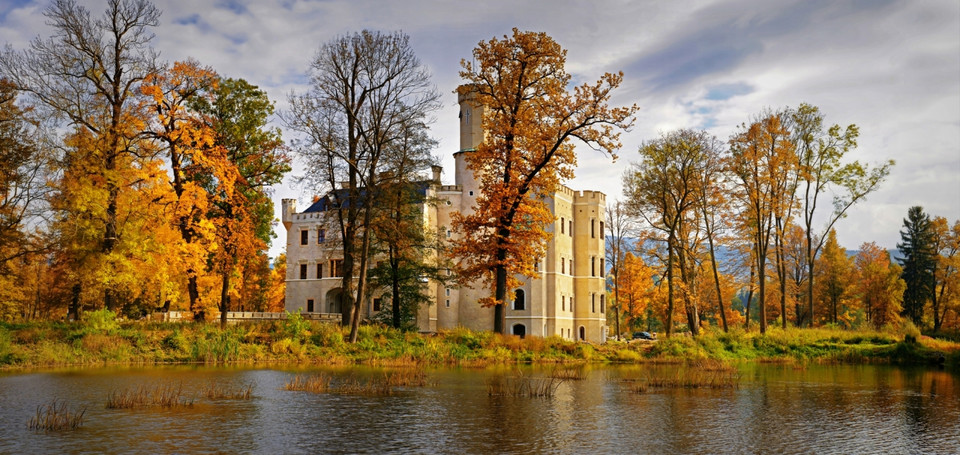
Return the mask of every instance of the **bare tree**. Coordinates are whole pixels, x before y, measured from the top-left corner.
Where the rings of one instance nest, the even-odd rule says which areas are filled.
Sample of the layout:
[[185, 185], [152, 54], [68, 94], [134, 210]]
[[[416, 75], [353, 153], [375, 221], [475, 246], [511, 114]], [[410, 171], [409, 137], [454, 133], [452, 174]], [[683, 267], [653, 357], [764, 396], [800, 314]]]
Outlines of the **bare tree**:
[[606, 224], [608, 232], [608, 246], [606, 250], [607, 261], [610, 266], [614, 279], [614, 301], [615, 329], [618, 342], [621, 336], [620, 321], [620, 314], [621, 304], [619, 293], [619, 278], [625, 255], [634, 249], [629, 243], [631, 238], [635, 242], [641, 241], [637, 237], [638, 233], [634, 221], [627, 215], [626, 209], [619, 199], [606, 209]]
[[415, 55], [405, 34], [364, 31], [339, 37], [321, 46], [311, 66], [312, 86], [308, 92], [290, 97], [291, 109], [285, 116], [286, 124], [303, 135], [299, 153], [308, 166], [306, 180], [315, 187], [329, 191], [336, 210], [343, 250], [342, 291], [349, 304], [343, 309], [342, 323], [351, 325], [350, 342], [356, 342], [360, 304], [364, 301], [367, 283], [367, 261], [371, 248], [371, 237], [368, 230], [373, 213], [369, 208], [375, 203], [372, 190], [377, 184], [384, 156], [404, 136], [407, 125], [424, 122], [439, 105], [439, 95], [430, 81], [430, 74]]
[[[75, 128], [94, 138], [98, 168], [89, 171], [97, 173], [107, 195], [105, 215], [102, 220], [102, 242], [99, 250], [104, 256], [113, 252], [118, 240], [117, 220], [120, 188], [116, 174], [127, 161], [122, 159], [125, 154], [138, 154], [138, 144], [141, 132], [131, 128], [131, 117], [136, 115], [137, 103], [134, 97], [141, 81], [154, 70], [157, 56], [149, 46], [152, 35], [150, 29], [158, 25], [160, 12], [149, 0], [109, 0], [102, 16], [94, 18], [87, 9], [73, 0], [56, 0], [44, 13], [55, 32], [50, 39], [36, 38], [27, 50], [18, 53], [9, 47], [0, 55], [0, 72], [16, 84], [17, 88], [30, 94]], [[116, 311], [117, 302], [112, 288], [108, 285], [104, 293], [104, 305]]]

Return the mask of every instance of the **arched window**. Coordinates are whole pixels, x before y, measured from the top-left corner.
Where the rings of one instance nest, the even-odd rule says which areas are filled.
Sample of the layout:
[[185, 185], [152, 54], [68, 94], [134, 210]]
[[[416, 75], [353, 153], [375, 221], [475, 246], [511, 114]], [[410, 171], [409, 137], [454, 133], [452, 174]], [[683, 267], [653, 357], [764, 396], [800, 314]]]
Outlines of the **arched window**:
[[516, 289], [515, 292], [514, 306], [513, 310], [525, 310], [524, 291], [521, 289]]
[[515, 324], [512, 329], [512, 334], [520, 337], [521, 339], [525, 337], [526, 333], [526, 330], [525, 325], [521, 324]]
[[586, 340], [585, 339], [585, 328], [584, 326], [580, 326], [579, 331], [579, 339], [582, 341]]

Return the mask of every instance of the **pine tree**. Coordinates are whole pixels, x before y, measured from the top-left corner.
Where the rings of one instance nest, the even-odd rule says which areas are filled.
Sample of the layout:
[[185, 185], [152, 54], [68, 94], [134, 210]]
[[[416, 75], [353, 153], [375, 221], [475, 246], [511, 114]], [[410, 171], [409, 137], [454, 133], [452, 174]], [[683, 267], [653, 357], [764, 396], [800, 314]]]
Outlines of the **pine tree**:
[[903, 220], [904, 230], [900, 231], [902, 241], [897, 246], [903, 256], [897, 259], [903, 268], [902, 277], [906, 285], [906, 289], [903, 295], [903, 306], [902, 315], [909, 318], [918, 326], [922, 324], [924, 305], [933, 295], [935, 257], [933, 249], [933, 236], [932, 225], [929, 217], [920, 206], [913, 206], [908, 211], [908, 217]]

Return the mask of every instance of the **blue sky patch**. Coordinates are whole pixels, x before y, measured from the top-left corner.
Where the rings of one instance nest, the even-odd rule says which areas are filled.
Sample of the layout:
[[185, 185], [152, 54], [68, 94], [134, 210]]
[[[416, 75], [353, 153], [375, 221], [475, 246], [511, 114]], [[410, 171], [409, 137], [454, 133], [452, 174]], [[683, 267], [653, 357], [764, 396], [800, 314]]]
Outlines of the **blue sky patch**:
[[739, 82], [738, 83], [724, 84], [720, 84], [709, 87], [705, 99], [709, 100], [718, 101], [727, 100], [736, 96], [746, 95], [752, 93], [755, 89], [750, 85], [745, 83]]

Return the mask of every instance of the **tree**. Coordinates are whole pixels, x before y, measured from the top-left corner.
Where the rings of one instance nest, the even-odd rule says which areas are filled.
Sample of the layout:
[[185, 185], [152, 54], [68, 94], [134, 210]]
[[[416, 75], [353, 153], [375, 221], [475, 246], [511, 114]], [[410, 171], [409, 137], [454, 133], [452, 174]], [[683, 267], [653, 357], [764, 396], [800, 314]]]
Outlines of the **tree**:
[[479, 279], [493, 287], [493, 296], [482, 301], [483, 305], [495, 307], [494, 330], [503, 334], [507, 291], [519, 285], [518, 275], [535, 278], [534, 261], [545, 254], [546, 242], [550, 235], [543, 227], [555, 221], [542, 198], [551, 196], [562, 180], [572, 178], [575, 161], [573, 138], [613, 156], [619, 147], [619, 130], [628, 128], [637, 106], [612, 108], [607, 105], [612, 91], [622, 82], [622, 74], [605, 74], [594, 84], [585, 84], [568, 91], [571, 76], [564, 70], [566, 51], [545, 33], [525, 32], [514, 29], [512, 35], [480, 42], [473, 52], [472, 60], [462, 60], [460, 76], [468, 84], [458, 89], [463, 95], [470, 94], [485, 109], [482, 123], [486, 136], [475, 152], [466, 154], [467, 166], [479, 184], [480, 191], [473, 214], [454, 216], [453, 227], [461, 235], [455, 247], [455, 255], [460, 259], [461, 275], [468, 280]]
[[292, 169], [279, 129], [267, 126], [275, 107], [264, 91], [242, 79], [221, 79], [213, 89], [212, 97], [193, 98], [194, 108], [201, 113], [213, 135], [213, 145], [218, 149], [222, 149], [221, 164], [215, 168], [220, 175], [205, 182], [208, 194], [215, 195], [210, 215], [213, 219], [220, 245], [215, 254], [214, 264], [221, 277], [221, 290], [219, 305], [222, 326], [226, 325], [226, 314], [230, 309], [230, 296], [238, 294], [244, 280], [233, 281], [234, 277], [244, 277], [244, 267], [262, 267], [268, 259], [263, 253], [268, 247], [273, 236], [272, 227], [274, 211], [269, 186], [281, 183], [284, 174]]
[[[200, 302], [198, 277], [205, 272], [210, 253], [217, 248], [213, 225], [208, 217], [210, 196], [202, 184], [217, 172], [224, 173], [223, 164], [215, 162], [217, 157], [223, 155], [221, 150], [214, 150], [214, 132], [198, 112], [190, 107], [199, 98], [210, 97], [218, 82], [218, 76], [210, 69], [201, 67], [196, 61], [175, 62], [172, 68], [149, 75], [140, 90], [151, 99], [149, 132], [166, 152], [172, 177], [169, 181], [174, 198], [169, 204], [174, 224], [180, 235], [178, 242], [178, 257], [184, 261], [190, 310], [196, 320], [202, 321], [205, 317], [204, 305]], [[169, 312], [169, 300], [162, 309]]]
[[901, 243], [896, 244], [902, 256], [898, 260], [903, 269], [902, 276], [906, 286], [903, 296], [903, 316], [908, 317], [916, 326], [922, 326], [924, 310], [927, 301], [931, 300], [934, 294], [935, 280], [934, 270], [936, 265], [934, 246], [933, 229], [929, 217], [920, 206], [913, 206], [908, 211], [908, 216], [903, 221], [904, 229], [900, 231]]
[[373, 249], [374, 255], [388, 259], [370, 270], [372, 288], [386, 288], [390, 289], [391, 303], [390, 308], [381, 310], [382, 316], [389, 316], [389, 324], [398, 329], [414, 328], [417, 312], [421, 305], [429, 305], [432, 300], [423, 281], [427, 279], [443, 283], [447, 277], [441, 276], [439, 260], [443, 242], [434, 230], [427, 227], [424, 222], [424, 207], [428, 207], [435, 202], [426, 197], [428, 185], [438, 185], [439, 181], [429, 182], [420, 177], [422, 172], [430, 168], [434, 162], [431, 152], [437, 143], [427, 136], [425, 126], [413, 123], [401, 133], [402, 137], [384, 157], [384, 168], [388, 170], [381, 174], [380, 184], [370, 193], [377, 201], [371, 226], [376, 242]]
[[645, 220], [648, 225], [662, 233], [666, 238], [667, 259], [665, 263], [665, 274], [667, 282], [667, 307], [666, 336], [672, 335], [674, 296], [677, 286], [675, 279], [675, 269], [680, 272], [680, 281], [683, 287], [684, 306], [692, 335], [698, 335], [699, 311], [694, 300], [690, 298], [694, 277], [694, 257], [697, 253], [697, 242], [688, 243], [698, 228], [695, 220], [698, 201], [702, 201], [698, 189], [704, 175], [712, 140], [706, 133], [689, 130], [680, 130], [662, 136], [656, 140], [645, 143], [639, 150], [641, 161], [631, 166], [624, 176], [624, 192], [627, 198], [629, 212]]
[[901, 305], [905, 284], [900, 277], [902, 271], [899, 266], [891, 262], [889, 253], [872, 242], [861, 245], [854, 259], [856, 270], [856, 276], [854, 280], [854, 288], [863, 306], [867, 318], [877, 330], [888, 324], [897, 324], [900, 320]]
[[[808, 280], [807, 285], [808, 311], [813, 325], [814, 263], [828, 232], [845, 216], [847, 210], [877, 188], [889, 173], [894, 161], [890, 160], [879, 166], [870, 168], [856, 161], [843, 165], [842, 160], [849, 151], [856, 149], [859, 129], [852, 124], [843, 129], [836, 123], [824, 131], [823, 116], [817, 107], [804, 103], [791, 114], [793, 140], [796, 145], [796, 157], [803, 196], [802, 207], [805, 237], [805, 248]], [[815, 215], [820, 197], [829, 190], [833, 190], [836, 194], [833, 200], [833, 211], [828, 215], [819, 232], [814, 230]]]
[[4, 79], [0, 79], [0, 276], [5, 274], [8, 261], [35, 253], [42, 245], [33, 242], [25, 226], [32, 225], [35, 230], [42, 220], [44, 210], [48, 207], [44, 203], [49, 191], [46, 182], [50, 158], [43, 148], [40, 121], [35, 117], [33, 108], [29, 106], [22, 107], [16, 103], [17, 93], [13, 84]]
[[699, 217], [704, 236], [708, 243], [708, 250], [717, 301], [718, 311], [724, 332], [728, 332], [727, 312], [724, 308], [720, 274], [717, 258], [716, 249], [720, 234], [725, 230], [727, 224], [724, 220], [729, 214], [729, 204], [727, 176], [724, 167], [724, 160], [721, 149], [715, 137], [703, 135], [701, 139], [703, 148], [703, 165], [694, 188], [695, 205], [699, 211]]
[[741, 222], [742, 229], [753, 245], [759, 303], [760, 332], [765, 333], [767, 324], [766, 305], [766, 263], [777, 214], [782, 212], [786, 193], [783, 179], [790, 174], [786, 171], [792, 166], [794, 146], [789, 140], [789, 133], [784, 122], [787, 113], [773, 112], [765, 115], [748, 126], [744, 124], [730, 140], [731, 154], [730, 169], [739, 180], [737, 196], [744, 209]]
[[377, 188], [383, 157], [402, 136], [403, 131], [411, 125], [423, 125], [430, 114], [437, 109], [439, 96], [432, 86], [428, 72], [415, 55], [406, 34], [364, 31], [339, 37], [321, 46], [311, 66], [312, 86], [308, 93], [290, 97], [291, 109], [285, 120], [289, 126], [303, 135], [300, 153], [309, 166], [307, 180], [317, 187], [328, 191], [333, 200], [340, 229], [343, 255], [342, 290], [348, 301], [344, 308], [342, 323], [351, 325], [350, 342], [357, 341], [360, 303], [366, 298], [368, 259], [372, 240], [368, 229], [373, 215], [370, 209], [376, 202], [367, 190]]
[[606, 214], [606, 227], [608, 231], [605, 250], [607, 259], [613, 279], [614, 294], [613, 303], [616, 335], [619, 342], [621, 336], [620, 321], [620, 311], [622, 307], [620, 299], [619, 277], [623, 267], [625, 255], [631, 252], [630, 239], [632, 238], [634, 242], [643, 243], [642, 239], [637, 239], [634, 223], [627, 215], [626, 210], [621, 201], [617, 200], [612, 205], [607, 207]]
[[620, 290], [622, 301], [618, 301], [617, 305], [623, 308], [624, 315], [627, 319], [627, 327], [639, 328], [638, 322], [649, 318], [651, 302], [654, 293], [653, 270], [647, 266], [641, 257], [634, 256], [632, 252], [626, 252], [623, 257], [621, 273], [617, 276], [618, 281], [617, 286]]
[[822, 254], [818, 259], [818, 269], [821, 279], [820, 296], [826, 305], [827, 321], [834, 324], [839, 323], [840, 311], [841, 304], [849, 295], [853, 274], [852, 264], [844, 249], [837, 242], [835, 230], [830, 230]]
[[[84, 134], [84, 141], [91, 146], [86, 171], [93, 177], [89, 182], [102, 189], [105, 207], [93, 228], [99, 232], [100, 246], [96, 254], [106, 257], [113, 255], [118, 242], [118, 213], [124, 179], [121, 174], [134, 164], [130, 156], [140, 154], [141, 129], [136, 126], [142, 113], [137, 111], [136, 88], [155, 68], [155, 54], [149, 46], [152, 36], [150, 29], [159, 23], [160, 11], [147, 0], [109, 0], [106, 10], [100, 18], [93, 19], [88, 10], [73, 0], [56, 0], [44, 13], [56, 33], [48, 40], [34, 39], [28, 51], [18, 52], [8, 49], [0, 55], [0, 71], [16, 84], [18, 89], [25, 91], [63, 117]], [[116, 290], [109, 280], [104, 280], [103, 305], [112, 310], [117, 310]]]
[[937, 216], [931, 222], [931, 226], [933, 245], [933, 252], [935, 256], [934, 271], [934, 287], [931, 296], [931, 309], [933, 314], [934, 332], [940, 331], [949, 306], [948, 301], [952, 295], [947, 290], [956, 287], [958, 268], [958, 252], [960, 252], [960, 220], [954, 222], [953, 227], [949, 226], [947, 219]]

